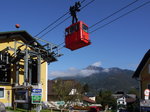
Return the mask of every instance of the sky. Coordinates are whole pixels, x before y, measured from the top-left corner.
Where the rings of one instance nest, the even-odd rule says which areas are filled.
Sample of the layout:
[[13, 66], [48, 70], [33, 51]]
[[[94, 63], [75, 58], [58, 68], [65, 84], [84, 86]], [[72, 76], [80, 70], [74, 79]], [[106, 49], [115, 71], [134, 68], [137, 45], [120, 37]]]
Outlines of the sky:
[[[106, 68], [117, 67], [124, 69], [136, 70], [137, 67], [144, 55], [149, 49], [150, 35], [149, 26], [150, 28], [150, 3], [133, 12], [92, 33], [88, 35], [90, 35], [90, 39], [92, 44], [86, 47], [73, 51], [66, 48], [61, 49], [60, 52], [64, 55], [60, 57], [59, 56], [58, 61], [52, 63], [48, 66], [49, 76], [50, 79], [63, 74], [67, 74], [71, 72], [72, 74], [82, 72], [82, 68], [83, 69], [90, 65], [99, 66]], [[68, 11], [70, 6], [74, 5], [75, 2], [80, 0], [1, 0], [0, 9], [1, 16], [0, 27], [0, 32], [10, 31], [21, 30], [25, 30], [33, 37], [46, 27]], [[89, 27], [118, 10], [136, 0], [94, 0], [92, 3], [83, 9], [78, 13], [78, 19], [85, 22]], [[47, 41], [54, 43], [58, 45], [64, 42], [64, 32], [65, 28], [71, 25], [71, 17], [63, 23], [43, 37], [41, 38]], [[88, 30], [91, 31], [109, 22], [123, 14], [135, 8], [144, 3], [150, 0], [138, 0], [136, 3], [125, 9], [113, 16]], [[92, 0], [86, 0], [82, 4], [83, 7]], [[57, 23], [53, 26], [50, 29], [70, 15], [68, 14]], [[20, 24], [21, 27], [18, 29], [15, 28], [15, 24]], [[87, 75], [87, 72], [83, 74]], [[38, 36], [39, 38], [42, 34]]]

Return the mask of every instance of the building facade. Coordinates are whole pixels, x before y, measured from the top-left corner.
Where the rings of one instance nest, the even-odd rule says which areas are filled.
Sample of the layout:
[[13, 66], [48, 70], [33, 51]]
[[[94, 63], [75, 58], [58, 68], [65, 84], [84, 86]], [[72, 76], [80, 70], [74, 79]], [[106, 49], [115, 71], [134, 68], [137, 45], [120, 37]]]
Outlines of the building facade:
[[150, 94], [150, 50], [148, 50], [141, 61], [137, 68], [132, 77], [136, 79], [139, 83], [139, 88], [140, 104], [140, 111], [143, 112], [149, 112], [150, 110], [150, 96], [149, 98]]
[[58, 55], [58, 53], [53, 52], [53, 47], [57, 47], [56, 46], [49, 43], [44, 44], [46, 45], [41, 45], [38, 41], [25, 31], [13, 31], [9, 32], [1, 32], [0, 35], [0, 102], [4, 103], [6, 107], [7, 106], [15, 106], [21, 104], [31, 104], [31, 95], [33, 91], [32, 90], [40, 89], [41, 91], [41, 101], [47, 101], [47, 88], [48, 68], [48, 64], [57, 60], [56, 58]]
[[132, 77], [136, 79], [139, 83], [139, 87], [140, 89], [139, 94], [140, 92], [140, 98], [143, 99], [144, 99], [144, 92], [146, 89], [150, 89], [150, 50], [148, 50], [146, 54], [144, 56], [137, 68]]

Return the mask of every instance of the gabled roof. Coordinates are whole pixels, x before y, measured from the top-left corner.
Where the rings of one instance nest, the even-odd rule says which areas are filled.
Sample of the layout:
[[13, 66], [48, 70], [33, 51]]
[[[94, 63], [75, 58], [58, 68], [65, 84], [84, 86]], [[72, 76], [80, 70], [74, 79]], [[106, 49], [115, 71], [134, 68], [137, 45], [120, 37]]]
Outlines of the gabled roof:
[[139, 78], [140, 73], [144, 67], [145, 63], [146, 64], [150, 57], [150, 48], [144, 56], [136, 70], [133, 75], [132, 78]]
[[[0, 41], [3, 40], [7, 41], [8, 40], [9, 42], [9, 38], [11, 40], [16, 39], [17, 40], [18, 39], [23, 41], [24, 43], [29, 45], [35, 47], [35, 43], [36, 43], [36, 47], [37, 47], [46, 51], [46, 49], [33, 37], [28, 33], [26, 31], [22, 30], [20, 31], [12, 31], [4, 32], [0, 32]], [[43, 57], [42, 58], [49, 63], [52, 62], [57, 61], [56, 57], [51, 54], [51, 52], [49, 52], [49, 55], [48, 53], [47, 58]]]
[[40, 46], [42, 47], [42, 45], [40, 45], [40, 43], [35, 40], [37, 39], [34, 38], [28, 33], [24, 30], [20, 30], [22, 31], [12, 31], [4, 32], [0, 32], [0, 40], [4, 39], [8, 39], [18, 37], [24, 41], [29, 42], [30, 42], [30, 45], [34, 44], [32, 43], [35, 42]]
[[82, 100], [83, 98], [83, 101], [85, 101], [89, 103], [97, 103], [95, 101], [90, 99], [86, 96], [83, 96]]

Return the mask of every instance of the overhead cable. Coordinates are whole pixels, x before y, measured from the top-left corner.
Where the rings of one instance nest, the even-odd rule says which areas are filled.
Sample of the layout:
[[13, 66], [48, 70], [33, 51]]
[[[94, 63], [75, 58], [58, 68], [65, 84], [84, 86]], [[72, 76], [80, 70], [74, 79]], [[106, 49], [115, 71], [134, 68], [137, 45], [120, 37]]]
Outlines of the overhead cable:
[[139, 6], [127, 12], [113, 20], [101, 26], [90, 32], [91, 33], [92, 33], [110, 24], [123, 17], [131, 13], [144, 6], [150, 3], [150, 1], [149, 1], [147, 2], [146, 2]]
[[[115, 19], [114, 19], [111, 21], [105, 24], [90, 32], [89, 31], [90, 34], [95, 32], [100, 29], [112, 23], [125, 16], [135, 11], [140, 8], [141, 8], [146, 5], [150, 3], [150, 1], [146, 2], [139, 6], [127, 12], [120, 16]], [[64, 46], [59, 49], [62, 49], [64, 47], [66, 46]], [[65, 43], [64, 41], [63, 43]]]
[[97, 22], [88, 28], [91, 28], [100, 23], [113, 16], [123, 10], [132, 5], [138, 1], [140, 0], [136, 0], [127, 5], [118, 10], [110, 15]]
[[[50, 32], [63, 23], [71, 17], [72, 16], [69, 16], [62, 21], [49, 30], [41, 36], [39, 38], [40, 39], [44, 37], [44, 36]], [[96, 0], [93, 0], [89, 2], [84, 6], [80, 8], [82, 9], [86, 7], [91, 4], [91, 3], [95, 1]], [[82, 3], [85, 1], [86, 0], [83, 0]], [[48, 26], [47, 29], [49, 28]], [[36, 39], [38, 40], [38, 38]], [[68, 13], [69, 13], [69, 12], [68, 11]], [[63, 15], [63, 17], [64, 17], [64, 16]], [[60, 20], [60, 19], [59, 18], [59, 20]], [[49, 24], [49, 26], [50, 26], [50, 25]], [[44, 29], [44, 31], [45, 31], [45, 30]]]
[[61, 16], [53, 22], [50, 24], [45, 28], [37, 34], [33, 37], [36, 37], [42, 33], [50, 27], [61, 19], [68, 14], [69, 14], [69, 11], [67, 12]]
[[[45, 28], [35, 35], [34, 37], [36, 37], [42, 33], [46, 30], [57, 22], [68, 14], [69, 14], [69, 11], [67, 12], [61, 16], [53, 22], [51, 23]], [[82, 3], [86, 1], [84, 0], [82, 1], [80, 2]]]

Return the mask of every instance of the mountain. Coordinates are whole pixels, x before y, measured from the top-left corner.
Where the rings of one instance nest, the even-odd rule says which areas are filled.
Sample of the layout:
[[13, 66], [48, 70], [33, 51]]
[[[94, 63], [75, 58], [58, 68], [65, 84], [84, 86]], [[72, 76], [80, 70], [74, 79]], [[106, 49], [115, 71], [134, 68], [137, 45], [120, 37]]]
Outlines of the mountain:
[[78, 74], [72, 77], [60, 77], [58, 78], [67, 79], [73, 79], [78, 81], [84, 84], [88, 84], [92, 91], [109, 90], [114, 91], [112, 92], [121, 91], [128, 92], [129, 90], [133, 88], [137, 88], [138, 86], [138, 82], [134, 79], [132, 79], [132, 74], [133, 76], [134, 71], [125, 69], [118, 68], [116, 67], [110, 68], [106, 68], [94, 66], [88, 66], [88, 67], [82, 70], [82, 71], [86, 71], [88, 72], [92, 71], [90, 75], [86, 76], [82, 76], [82, 74]]

